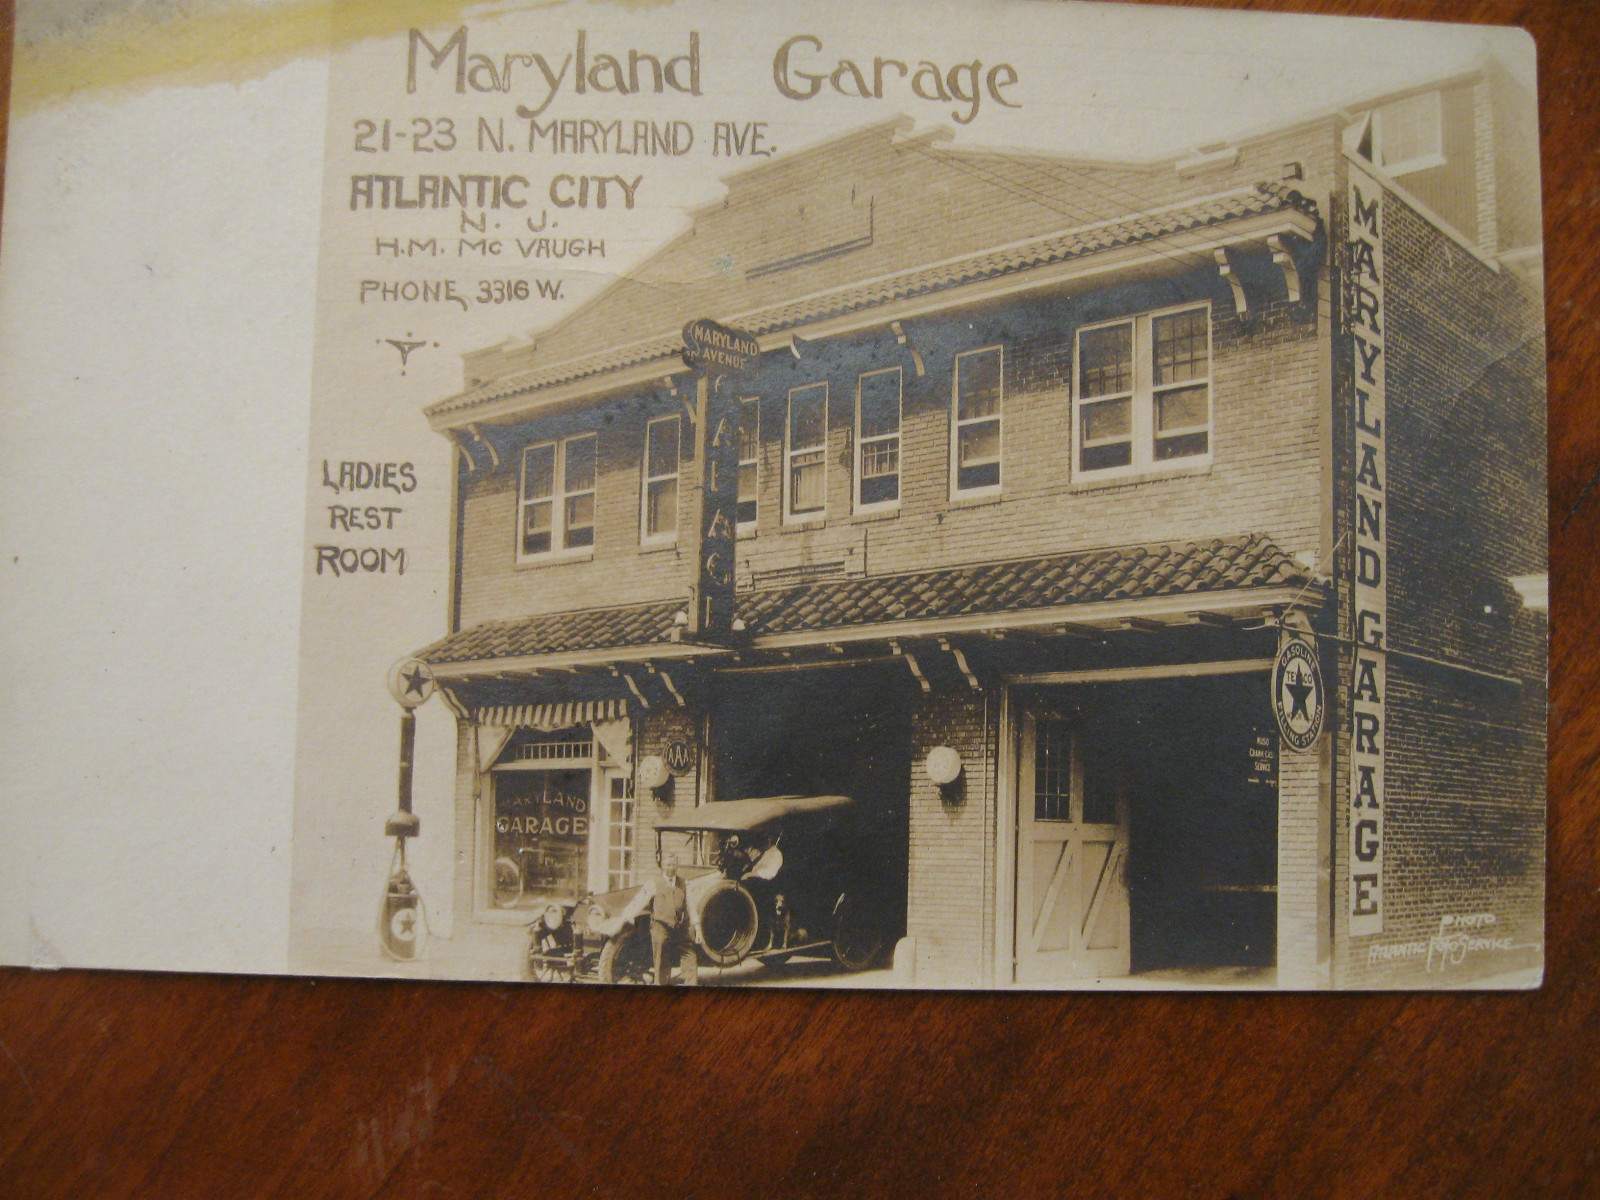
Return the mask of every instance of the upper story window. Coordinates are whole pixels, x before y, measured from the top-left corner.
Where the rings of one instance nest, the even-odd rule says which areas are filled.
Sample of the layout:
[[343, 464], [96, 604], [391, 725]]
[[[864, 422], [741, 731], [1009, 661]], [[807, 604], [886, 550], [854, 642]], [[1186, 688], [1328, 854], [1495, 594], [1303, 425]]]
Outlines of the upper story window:
[[1431, 91], [1405, 98], [1383, 106], [1375, 112], [1373, 128], [1377, 162], [1392, 176], [1444, 165], [1442, 130], [1442, 100], [1440, 91]]
[[864, 374], [858, 378], [856, 424], [856, 510], [873, 510], [897, 506], [900, 498], [900, 440], [902, 397], [902, 370], [898, 367]]
[[585, 550], [594, 546], [594, 524], [597, 435], [588, 434], [526, 447], [523, 453], [519, 513], [518, 559], [527, 559], [569, 551]]
[[1001, 414], [1003, 399], [1003, 350], [997, 346], [959, 354], [955, 361], [953, 408], [952, 494], [957, 496], [998, 492], [1001, 484]]
[[760, 398], [742, 398], [739, 409], [739, 442], [737, 524], [740, 532], [750, 532], [756, 528], [758, 515], [760, 430], [759, 426]]
[[826, 475], [827, 383], [819, 383], [793, 389], [789, 392], [785, 446], [785, 520], [815, 520], [824, 517], [826, 506]]
[[1169, 462], [1207, 456], [1210, 450], [1210, 327], [1208, 307], [1202, 306], [1170, 312], [1147, 314], [1078, 331], [1074, 438], [1078, 472], [1085, 474], [1146, 469]]
[[649, 421], [646, 433], [644, 490], [642, 506], [641, 538], [645, 541], [665, 542], [675, 538], [677, 529], [680, 429], [677, 415]]

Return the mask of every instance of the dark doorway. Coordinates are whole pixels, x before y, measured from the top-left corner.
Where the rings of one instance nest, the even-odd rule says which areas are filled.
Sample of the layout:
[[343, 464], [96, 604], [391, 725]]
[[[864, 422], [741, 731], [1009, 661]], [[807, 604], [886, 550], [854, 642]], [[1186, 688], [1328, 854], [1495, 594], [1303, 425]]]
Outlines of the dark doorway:
[[855, 825], [863, 854], [881, 874], [885, 894], [904, 900], [908, 868], [912, 694], [905, 671], [868, 666], [720, 676], [712, 714], [714, 795], [720, 800], [779, 795], [848, 794], [863, 807]]
[[1131, 965], [1133, 972], [1197, 967], [1267, 967], [1275, 963], [1276, 933], [1278, 739], [1270, 708], [1267, 675], [1245, 674], [1106, 685], [1080, 693], [1086, 727], [1086, 768], [1096, 758], [1127, 781], [1130, 804], [1129, 882]]

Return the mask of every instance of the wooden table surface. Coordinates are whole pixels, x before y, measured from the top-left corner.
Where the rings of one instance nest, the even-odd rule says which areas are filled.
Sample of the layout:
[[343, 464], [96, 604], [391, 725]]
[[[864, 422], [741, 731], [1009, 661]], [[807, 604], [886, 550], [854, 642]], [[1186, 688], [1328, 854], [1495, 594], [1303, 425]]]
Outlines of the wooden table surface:
[[[802, 1195], [1268, 1197], [1544, 1197], [1600, 1195], [1600, 891], [1596, 868], [1600, 660], [1592, 652], [1600, 578], [1591, 557], [1600, 529], [1600, 428], [1593, 419], [1600, 355], [1597, 232], [1600, 210], [1600, 2], [1549, 0], [1273, 0], [1227, 7], [1524, 24], [1539, 40], [1550, 339], [1552, 659], [1547, 985], [1535, 994], [1390, 994], [1349, 996], [858, 994], [839, 991], [679, 992], [0, 970], [0, 1197], [358, 1197], [755, 1196]], [[5, 3], [0, 55], [9, 65], [10, 5]]]

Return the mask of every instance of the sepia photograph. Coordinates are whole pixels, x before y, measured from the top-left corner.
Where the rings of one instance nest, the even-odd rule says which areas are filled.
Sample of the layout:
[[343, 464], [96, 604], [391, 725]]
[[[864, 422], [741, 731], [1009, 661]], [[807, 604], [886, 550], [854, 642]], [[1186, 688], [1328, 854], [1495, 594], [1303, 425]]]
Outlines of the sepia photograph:
[[[559, 981], [946, 988], [1520, 988], [1541, 979], [1547, 607], [1542, 237], [1531, 43], [1517, 31], [1441, 26], [1395, 31], [1281, 16], [1192, 22], [1147, 12], [1039, 5], [964, 8], [955, 30], [900, 44], [847, 10], [673, 6], [612, 23], [590, 6], [539, 8], [361, 43], [331, 64], [302, 643], [291, 956], [295, 971]], [[1262, 48], [1314, 28], [1266, 72]]]

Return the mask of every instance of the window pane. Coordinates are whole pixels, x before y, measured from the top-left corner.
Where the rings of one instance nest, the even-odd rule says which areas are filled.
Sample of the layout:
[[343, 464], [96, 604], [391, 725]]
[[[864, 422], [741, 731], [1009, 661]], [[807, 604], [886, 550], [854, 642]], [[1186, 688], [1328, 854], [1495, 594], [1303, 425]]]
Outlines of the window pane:
[[1200, 386], [1159, 393], [1156, 398], [1156, 433], [1161, 434], [1207, 426], [1209, 419], [1208, 387]]
[[997, 348], [963, 355], [957, 357], [957, 416], [960, 421], [991, 416], [999, 414], [1002, 388], [1001, 369], [1001, 351]]
[[1155, 444], [1155, 459], [1162, 460], [1205, 454], [1208, 449], [1208, 433], [1196, 433], [1164, 438], [1157, 438]]
[[753, 463], [741, 465], [739, 472], [739, 488], [737, 521], [743, 524], [754, 523], [757, 517], [758, 498], [757, 493], [757, 466]]
[[822, 451], [816, 451], [794, 456], [791, 462], [791, 512], [800, 513], [822, 510], [825, 502], [824, 484], [825, 464]]
[[957, 489], [962, 491], [976, 489], [998, 487], [1000, 480], [1000, 465], [997, 460], [972, 466], [959, 466], [957, 474]]
[[864, 479], [898, 474], [898, 462], [899, 439], [895, 437], [869, 442], [864, 442], [861, 449], [861, 474]]
[[674, 418], [653, 422], [648, 427], [647, 474], [653, 478], [677, 473], [678, 467], [678, 448], [679, 438], [678, 419]]
[[860, 484], [861, 500], [862, 505], [871, 505], [883, 503], [891, 503], [898, 500], [898, 474], [888, 474], [873, 478], [863, 478]]
[[1071, 819], [1071, 734], [1064, 721], [1041, 718], [1036, 722], [1034, 794], [1034, 820], [1067, 821]]
[[1209, 373], [1207, 319], [1204, 309], [1158, 317], [1153, 321], [1155, 374], [1154, 381], [1157, 386], [1207, 377]]
[[526, 505], [523, 510], [524, 516], [522, 544], [524, 554], [535, 554], [548, 552], [551, 548], [551, 523], [553, 512], [553, 504], [547, 500]]
[[739, 458], [741, 462], [753, 462], [757, 459], [759, 442], [759, 400], [755, 399], [741, 400], [739, 420]]
[[550, 445], [529, 448], [524, 455], [524, 499], [538, 499], [552, 496], [554, 489], [555, 446]]
[[1086, 444], [1117, 438], [1131, 437], [1131, 400], [1124, 399], [1082, 405], [1080, 409], [1080, 441]]
[[647, 509], [646, 532], [648, 536], [670, 533], [676, 529], [677, 482], [674, 478], [649, 484], [647, 491]]
[[1133, 357], [1132, 348], [1133, 327], [1131, 322], [1114, 326], [1084, 331], [1079, 334], [1079, 393], [1081, 397], [1088, 397], [1115, 394], [1131, 390]]
[[[566, 503], [566, 533], [571, 534], [575, 530], [579, 530], [595, 524], [595, 494], [590, 491], [579, 496], [572, 496]], [[568, 535], [568, 546], [574, 543]]]
[[789, 405], [789, 445], [792, 450], [821, 445], [825, 439], [825, 409], [826, 385], [816, 385], [791, 391]]
[[595, 471], [597, 438], [593, 435], [568, 440], [565, 444], [565, 469], [564, 490], [568, 493], [592, 490], [595, 482]]
[[1080, 469], [1084, 471], [1092, 471], [1130, 465], [1132, 458], [1132, 440], [1108, 443], [1093, 447], [1084, 447], [1080, 454]]
[[964, 466], [982, 462], [998, 461], [1000, 452], [999, 421], [987, 421], [963, 427], [959, 433], [959, 463]]
[[897, 433], [900, 427], [901, 378], [898, 370], [862, 375], [859, 380], [860, 436], [866, 438]]

